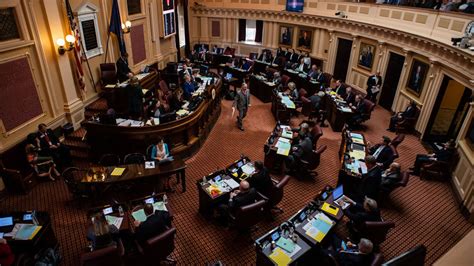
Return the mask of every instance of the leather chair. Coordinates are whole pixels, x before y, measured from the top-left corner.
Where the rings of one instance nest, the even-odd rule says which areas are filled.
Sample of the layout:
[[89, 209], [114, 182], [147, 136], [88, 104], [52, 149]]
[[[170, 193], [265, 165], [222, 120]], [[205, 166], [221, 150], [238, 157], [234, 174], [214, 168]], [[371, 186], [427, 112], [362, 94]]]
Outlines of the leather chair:
[[63, 171], [61, 175], [64, 179], [64, 181], [69, 191], [73, 196], [75, 198], [84, 198], [89, 197], [91, 192], [87, 188], [86, 186], [82, 186], [79, 182], [79, 179], [82, 178], [83, 174], [81, 172], [85, 171], [75, 167], [69, 167]]
[[146, 159], [145, 155], [144, 155], [140, 153], [133, 153], [125, 155], [123, 163], [126, 164], [141, 164], [145, 163]]
[[302, 106], [301, 113], [305, 116], [309, 117], [314, 109], [312, 103], [311, 105], [311, 100], [307, 97], [308, 95], [307, 91], [303, 88], [299, 90], [299, 95]]
[[402, 132], [413, 132], [415, 131], [415, 127], [420, 113], [420, 109], [417, 107], [416, 106], [415, 114], [413, 117], [409, 118], [405, 118], [399, 121], [395, 124], [395, 130], [397, 133]]
[[115, 64], [113, 63], [102, 63], [104, 64], [100, 64], [101, 78], [102, 87], [108, 84], [116, 84], [117, 82], [117, 77], [116, 73]]
[[290, 80], [290, 77], [286, 75], [282, 75], [281, 78], [281, 83], [283, 87], [283, 88], [287, 88], [287, 86]]
[[249, 52], [249, 57], [247, 57], [251, 60], [257, 60], [258, 58], [258, 53], [251, 52], [250, 54]]
[[268, 197], [268, 201], [267, 205], [268, 207], [268, 211], [271, 215], [271, 211], [274, 210], [279, 211], [277, 212], [283, 213], [283, 209], [282, 209], [276, 206], [282, 201], [284, 193], [284, 188], [288, 183], [291, 177], [292, 176], [286, 175], [278, 182], [277, 182], [273, 180], [273, 184], [272, 188], [267, 192], [263, 194]]
[[390, 144], [394, 146], [396, 149], [400, 143], [402, 143], [405, 138], [405, 134], [398, 134], [391, 142]]
[[406, 187], [409, 181], [410, 175], [411, 174], [407, 171], [405, 171], [401, 173], [401, 175], [402, 177], [400, 181], [392, 185], [391, 187], [387, 188], [383, 188], [380, 190], [379, 197], [381, 199], [380, 203], [383, 203], [379, 205], [381, 205], [387, 200], [392, 192], [396, 189], [402, 187]]
[[321, 154], [325, 151], [327, 147], [326, 145], [321, 145], [317, 150], [313, 150], [312, 154], [310, 157], [308, 161], [304, 160], [300, 160], [301, 166], [298, 173], [305, 177], [308, 176], [314, 177], [318, 175], [315, 169], [319, 166]]
[[120, 165], [120, 158], [118, 155], [114, 154], [105, 154], [103, 155], [102, 155], [99, 161], [99, 165], [107, 167], [110, 166], [115, 166]]
[[326, 86], [327, 87], [329, 86], [333, 77], [332, 74], [328, 73], [323, 73], [324, 80], [323, 82]]
[[229, 47], [224, 50], [224, 55], [229, 55], [233, 57], [235, 56], [235, 48], [231, 48]]
[[159, 235], [149, 239], [145, 242], [141, 244], [136, 243], [138, 250], [142, 256], [142, 263], [139, 265], [159, 265], [161, 261], [165, 261], [175, 263], [175, 261], [168, 258], [169, 255], [174, 251], [175, 247], [175, 242], [176, 228], [172, 227], [167, 230]]
[[310, 134], [312, 138], [313, 144], [313, 148], [316, 149], [317, 147], [317, 143], [319, 139], [323, 134], [323, 132], [320, 126], [316, 124], [311, 128]]
[[371, 240], [375, 247], [377, 247], [386, 240], [388, 232], [393, 228], [395, 227], [395, 223], [390, 221], [381, 221], [377, 222], [371, 221], [367, 221], [362, 224], [361, 228], [359, 228], [359, 232], [361, 236]]
[[446, 162], [440, 161], [433, 161], [422, 165], [420, 172], [420, 179], [428, 179], [445, 180], [449, 180], [458, 163], [460, 158], [458, 153], [455, 151], [450, 161]]
[[371, 118], [371, 114], [373, 111], [376, 105], [372, 101], [365, 99], [363, 99], [365, 103], [365, 111], [363, 115], [363, 121], [366, 121], [370, 119]]
[[[382, 265], [384, 258], [382, 253], [374, 253], [373, 258], [373, 259], [370, 265], [373, 266], [378, 266]], [[330, 253], [326, 254], [328, 255], [328, 258], [327, 263], [323, 263], [323, 265], [327, 265], [338, 266], [340, 265], [336, 258]]]
[[261, 195], [261, 199], [254, 203], [243, 206], [238, 208], [235, 212], [230, 214], [230, 217], [237, 230], [240, 232], [245, 232], [251, 230], [256, 224], [264, 219], [264, 209], [267, 203], [267, 198]]
[[122, 242], [119, 240], [116, 245], [107, 247], [90, 252], [83, 253], [80, 258], [80, 266], [91, 266], [112, 265], [124, 265], [122, 258], [124, 254], [124, 248]]

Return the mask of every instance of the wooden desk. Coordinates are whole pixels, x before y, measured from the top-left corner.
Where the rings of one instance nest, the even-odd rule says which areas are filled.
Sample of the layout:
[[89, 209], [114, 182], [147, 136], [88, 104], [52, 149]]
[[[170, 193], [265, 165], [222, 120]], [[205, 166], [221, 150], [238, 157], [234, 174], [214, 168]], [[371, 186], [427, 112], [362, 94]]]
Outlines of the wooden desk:
[[[124, 204], [115, 204], [111, 205], [107, 205], [96, 207], [93, 208], [87, 211], [87, 216], [88, 220], [92, 222], [91, 220], [92, 216], [96, 214], [97, 213], [102, 213], [105, 215], [107, 215], [124, 218], [123, 219], [120, 228], [116, 228], [120, 231], [128, 231], [131, 229], [130, 225], [130, 221], [128, 215], [127, 216], [128, 211], [128, 207]], [[104, 210], [109, 209], [107, 208], [112, 208], [112, 212], [107, 214], [104, 213]], [[119, 211], [119, 207], [122, 207], [123, 213], [122, 217]]]
[[275, 120], [279, 121], [283, 123], [289, 124], [289, 122], [291, 118], [291, 112], [295, 110], [296, 109], [289, 108], [284, 104], [281, 102], [281, 98], [274, 92], [273, 91], [272, 98], [272, 104], [271, 109]]
[[[226, 65], [224, 68], [224, 73], [231, 73], [234, 78], [238, 78], [236, 79], [238, 80], [236, 85], [239, 86], [244, 82], [246, 78], [249, 73], [250, 72], [239, 68], [231, 67]], [[224, 75], [225, 77], [225, 74]]]
[[273, 91], [277, 86], [277, 85], [271, 82], [267, 82], [263, 77], [254, 75], [250, 75], [249, 78], [249, 87], [251, 94], [255, 96], [263, 102], [266, 103], [271, 102]]
[[[350, 171], [352, 170], [347, 168], [347, 164], [351, 164], [352, 161], [364, 158], [351, 158], [352, 145], [351, 144], [351, 132], [347, 131], [342, 131], [342, 136], [339, 153], [341, 165], [338, 177], [338, 185], [343, 183], [344, 187], [344, 193], [355, 192], [359, 185], [362, 180], [362, 173], [360, 168], [357, 172]], [[365, 136], [361, 133], [354, 133], [362, 135], [363, 140], [364, 144], [359, 144], [361, 145], [357, 147], [363, 147], [364, 149], [362, 155], [365, 157], [368, 153], [368, 149], [366, 145], [366, 141]]]
[[[10, 237], [4, 236], [8, 244], [11, 248], [14, 254], [18, 255], [25, 252], [29, 256], [33, 256], [42, 249], [47, 248], [57, 248], [59, 245], [53, 229], [50, 216], [47, 212], [40, 211], [36, 213], [36, 217], [39, 224], [41, 228], [34, 237], [30, 240], [17, 240]], [[13, 213], [2, 213], [3, 216], [13, 216], [14, 223], [34, 224], [31, 220], [24, 221], [23, 218], [24, 214], [32, 212], [17, 212]], [[2, 233], [8, 233], [7, 231]]]
[[341, 132], [345, 124], [351, 119], [354, 114], [353, 112], [343, 112], [341, 107], [345, 107], [349, 108], [349, 106], [344, 102], [337, 103], [330, 95], [326, 94], [323, 98], [324, 104], [325, 109], [327, 113], [327, 117], [326, 117], [330, 124], [333, 131]]
[[[283, 155], [277, 153], [278, 148], [274, 146], [278, 143], [279, 138], [280, 138], [282, 133], [282, 129], [277, 125], [276, 126], [267, 140], [264, 145], [264, 166], [272, 172], [280, 174], [283, 168], [282, 165], [284, 161], [287, 156]], [[293, 142], [290, 140], [290, 144]]]
[[[271, 255], [273, 251], [271, 247], [271, 241], [272, 241], [271, 237], [274, 233], [278, 232], [281, 238], [282, 233], [280, 227], [276, 227], [255, 241], [256, 257], [256, 265], [276, 265], [276, 263], [271, 260], [269, 256]], [[289, 265], [297, 265], [298, 263], [302, 263], [310, 252], [311, 248], [301, 237], [297, 237], [296, 245], [298, 245], [301, 249], [297, 252], [291, 256], [291, 260]]]
[[[160, 178], [167, 177], [176, 174], [178, 179], [181, 183], [182, 188], [182, 192], [186, 192], [186, 180], [185, 175], [186, 163], [181, 159], [176, 159], [172, 161], [159, 164], [155, 164], [155, 168], [151, 169], [145, 169], [145, 164], [134, 164], [122, 165], [111, 167], [93, 167], [84, 175], [80, 181], [80, 183], [98, 186], [104, 185], [104, 186], [117, 183], [130, 182], [147, 179], [154, 179], [156, 186]], [[126, 168], [122, 175], [118, 176], [112, 176], [111, 173], [116, 167], [121, 168]]]
[[319, 91], [322, 84], [315, 80], [312, 80], [308, 78], [306, 73], [300, 73], [291, 69], [284, 69], [283, 74], [288, 76], [290, 77], [290, 81], [295, 83], [297, 89], [303, 88], [307, 91], [308, 95], [308, 97], [314, 94], [315, 92]]
[[257, 74], [261, 73], [265, 73], [266, 68], [267, 66], [276, 69], [280, 67], [276, 64], [273, 64], [258, 60], [254, 60], [253, 71], [253, 73]]
[[[170, 148], [171, 154], [176, 158], [185, 158], [189, 157], [199, 150], [204, 143], [209, 133], [220, 115], [221, 107], [221, 90], [222, 80], [220, 76], [213, 73], [215, 76], [216, 83], [207, 87], [208, 94], [205, 98], [193, 112], [183, 118], [153, 126], [135, 127], [123, 127], [115, 125], [107, 125], [92, 121], [87, 121], [82, 124], [87, 132], [87, 141], [91, 148], [91, 156], [97, 160], [104, 154], [112, 153], [123, 156], [129, 153], [133, 153], [137, 152], [144, 153], [148, 146], [157, 142], [158, 138], [163, 137]], [[215, 95], [214, 99], [211, 95]]]

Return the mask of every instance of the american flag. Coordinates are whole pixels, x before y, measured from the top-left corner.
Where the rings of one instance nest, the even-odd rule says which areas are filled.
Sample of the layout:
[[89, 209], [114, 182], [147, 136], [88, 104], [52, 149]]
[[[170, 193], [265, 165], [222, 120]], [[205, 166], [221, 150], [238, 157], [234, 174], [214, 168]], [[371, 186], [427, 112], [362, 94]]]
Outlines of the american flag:
[[84, 73], [82, 67], [82, 63], [83, 59], [81, 51], [81, 43], [80, 34], [70, 5], [69, 0], [65, 0], [66, 6], [67, 14], [69, 21], [69, 22], [71, 29], [72, 35], [73, 35], [75, 39], [74, 44], [74, 54], [76, 69], [76, 76], [79, 87], [85, 92]]

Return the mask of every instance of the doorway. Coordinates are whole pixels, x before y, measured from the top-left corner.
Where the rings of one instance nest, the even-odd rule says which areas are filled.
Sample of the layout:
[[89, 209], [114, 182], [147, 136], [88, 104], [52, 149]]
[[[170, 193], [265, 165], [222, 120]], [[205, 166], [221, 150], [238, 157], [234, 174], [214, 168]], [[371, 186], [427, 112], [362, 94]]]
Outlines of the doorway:
[[450, 77], [445, 75], [442, 82], [433, 110], [432, 114], [428, 123], [427, 130], [422, 140], [433, 142], [444, 142], [450, 139], [456, 139], [464, 119], [467, 113], [470, 99], [472, 94], [472, 90], [464, 86], [460, 83]]
[[345, 82], [347, 75], [348, 67], [352, 49], [352, 42], [353, 41], [340, 38], [338, 38], [338, 45], [334, 70], [333, 72], [334, 74], [334, 78], [337, 79], [342, 80], [340, 81]]
[[175, 37], [176, 45], [178, 52], [178, 60], [182, 57], [187, 57], [190, 53], [189, 46], [189, 33], [188, 22], [187, 5], [189, 1], [185, 0], [177, 1], [176, 2], [176, 8], [177, 16], [175, 16], [176, 23], [177, 27], [177, 33]]
[[397, 90], [400, 78], [401, 73], [405, 59], [405, 57], [400, 55], [396, 53], [390, 52], [389, 59], [385, 76], [385, 80], [383, 84], [379, 100], [379, 105], [388, 110], [391, 111], [392, 104]]

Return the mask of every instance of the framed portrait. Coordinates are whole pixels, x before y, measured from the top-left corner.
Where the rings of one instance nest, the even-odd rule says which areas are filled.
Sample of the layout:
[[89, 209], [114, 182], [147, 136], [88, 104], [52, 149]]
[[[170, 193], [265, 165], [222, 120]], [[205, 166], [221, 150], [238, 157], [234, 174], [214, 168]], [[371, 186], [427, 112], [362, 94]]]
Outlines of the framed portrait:
[[362, 42], [360, 46], [358, 61], [358, 65], [363, 68], [370, 70], [372, 70], [372, 68], [374, 60], [375, 50], [375, 46], [370, 44], [364, 43]]
[[429, 65], [417, 59], [413, 59], [410, 70], [410, 72], [408, 80], [406, 87], [417, 95], [421, 95], [421, 91], [422, 91], [425, 79], [426, 79], [426, 75], [429, 69]]
[[285, 47], [291, 47], [292, 45], [292, 40], [294, 31], [294, 27], [289, 26], [285, 25], [280, 25], [279, 38], [279, 45]]
[[304, 28], [299, 30], [298, 41], [297, 49], [302, 50], [307, 52], [311, 52], [312, 44], [312, 37], [313, 31], [309, 29], [304, 29]]

